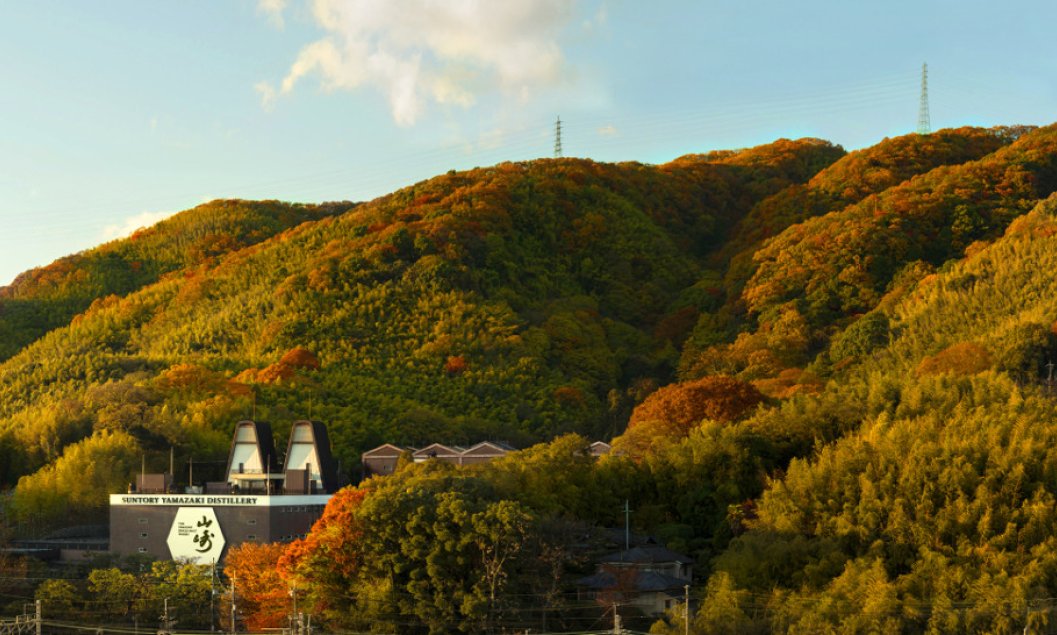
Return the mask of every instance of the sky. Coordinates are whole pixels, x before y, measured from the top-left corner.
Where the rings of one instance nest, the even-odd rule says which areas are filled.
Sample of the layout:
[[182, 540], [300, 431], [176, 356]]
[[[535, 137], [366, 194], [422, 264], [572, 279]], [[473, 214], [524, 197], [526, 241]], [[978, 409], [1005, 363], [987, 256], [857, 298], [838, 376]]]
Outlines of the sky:
[[556, 118], [561, 117], [563, 155], [606, 161], [666, 162], [684, 154], [753, 146], [780, 138], [821, 137], [852, 150], [917, 129], [922, 63], [928, 63], [932, 129], [967, 125], [1048, 124], [1057, 121], [1057, 3], [978, 0], [741, 0], [733, 1], [548, 0], [108, 0], [104, 2], [0, 1], [0, 286], [19, 273], [119, 237], [215, 197], [300, 201], [367, 200], [452, 169], [553, 156]]

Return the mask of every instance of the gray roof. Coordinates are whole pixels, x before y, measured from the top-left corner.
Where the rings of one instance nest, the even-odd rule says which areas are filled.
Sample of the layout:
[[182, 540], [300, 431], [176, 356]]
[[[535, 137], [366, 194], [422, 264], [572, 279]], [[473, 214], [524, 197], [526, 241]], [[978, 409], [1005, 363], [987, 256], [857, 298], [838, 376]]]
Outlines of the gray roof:
[[[658, 572], [645, 570], [636, 570], [633, 580], [634, 591], [643, 592], [663, 591], [675, 589], [681, 589], [690, 581]], [[577, 580], [575, 584], [597, 590], [605, 590], [618, 588], [617, 576], [611, 571], [603, 570], [592, 575]]]
[[384, 457], [399, 457], [399, 455], [406, 451], [414, 452], [416, 448], [406, 448], [393, 444], [387, 443], [362, 453], [362, 458]]
[[612, 553], [603, 557], [598, 561], [604, 564], [611, 563], [653, 564], [666, 563], [674, 563], [691, 564], [695, 561], [691, 557], [670, 550], [660, 545], [643, 545], [634, 547], [628, 550]]

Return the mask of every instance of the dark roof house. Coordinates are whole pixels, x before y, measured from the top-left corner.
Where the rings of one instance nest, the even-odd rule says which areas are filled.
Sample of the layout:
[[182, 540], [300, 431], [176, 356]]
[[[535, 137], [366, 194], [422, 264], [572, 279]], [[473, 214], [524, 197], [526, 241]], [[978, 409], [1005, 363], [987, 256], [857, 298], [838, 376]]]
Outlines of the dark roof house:
[[579, 579], [575, 582], [588, 597], [596, 598], [603, 594], [607, 594], [624, 603], [637, 607], [647, 615], [654, 616], [659, 615], [683, 597], [684, 587], [691, 583], [693, 559], [658, 544], [641, 544], [628, 549], [608, 554], [599, 559], [597, 571], [593, 574]]

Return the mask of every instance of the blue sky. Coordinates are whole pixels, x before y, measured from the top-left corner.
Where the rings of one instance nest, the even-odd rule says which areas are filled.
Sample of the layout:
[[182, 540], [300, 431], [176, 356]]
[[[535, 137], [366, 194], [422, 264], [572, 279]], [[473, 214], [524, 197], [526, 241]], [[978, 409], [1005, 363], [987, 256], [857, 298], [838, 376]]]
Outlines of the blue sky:
[[921, 63], [929, 62], [932, 127], [1057, 122], [1057, 50], [1052, 33], [1057, 4], [1040, 2], [913, 1], [832, 1], [642, 2], [638, 0], [312, 0], [64, 1], [0, 2], [0, 285], [26, 270], [116, 237], [208, 199], [230, 197], [299, 201], [366, 200], [445, 171], [552, 155], [554, 119], [561, 115], [565, 156], [660, 163], [686, 153], [750, 146], [784, 137], [818, 136], [854, 149], [916, 129]]

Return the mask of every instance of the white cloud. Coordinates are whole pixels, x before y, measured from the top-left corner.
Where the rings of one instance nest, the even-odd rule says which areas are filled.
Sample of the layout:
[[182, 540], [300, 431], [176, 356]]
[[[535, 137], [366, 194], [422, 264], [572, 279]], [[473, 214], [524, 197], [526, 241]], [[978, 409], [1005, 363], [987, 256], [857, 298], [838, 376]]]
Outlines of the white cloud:
[[287, 0], [258, 0], [258, 11], [266, 15], [275, 26], [281, 30], [284, 26], [284, 19], [283, 14], [287, 4]]
[[132, 234], [139, 229], [151, 226], [162, 220], [168, 218], [174, 214], [174, 212], [165, 211], [161, 212], [144, 212], [127, 218], [117, 224], [107, 226], [103, 230], [103, 239], [107, 241], [126, 237]]
[[593, 18], [583, 20], [583, 29], [589, 32], [606, 25], [608, 21], [608, 7], [603, 3], [598, 8]]
[[608, 125], [598, 128], [597, 132], [600, 136], [607, 137], [613, 137], [618, 135], [619, 133], [618, 129], [612, 125]]
[[[266, 108], [279, 95], [290, 93], [305, 78], [317, 75], [324, 90], [353, 90], [367, 85], [386, 95], [394, 121], [403, 126], [413, 125], [431, 103], [469, 107], [497, 85], [503, 95], [525, 100], [536, 90], [561, 82], [564, 59], [556, 38], [572, 17], [574, 0], [311, 0], [312, 16], [327, 35], [303, 48], [276, 90], [268, 83], [257, 84]], [[261, 0], [260, 6], [284, 3], [276, 1]]]
[[262, 107], [267, 111], [271, 111], [274, 107], [277, 96], [276, 90], [270, 83], [262, 81], [257, 83], [254, 88], [261, 96]]

